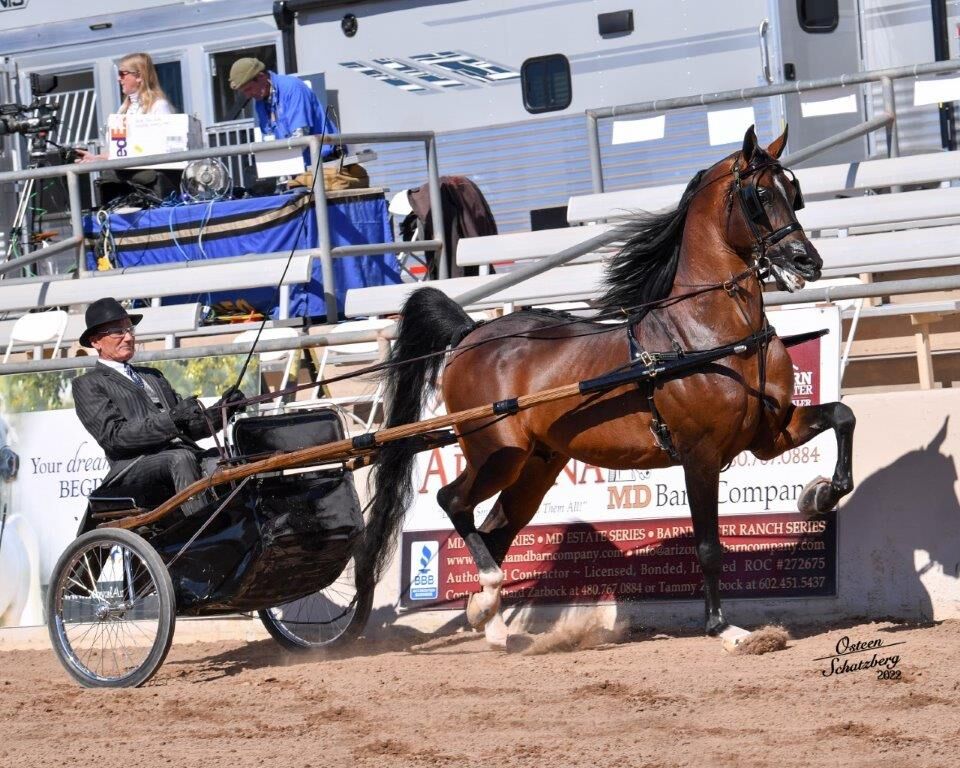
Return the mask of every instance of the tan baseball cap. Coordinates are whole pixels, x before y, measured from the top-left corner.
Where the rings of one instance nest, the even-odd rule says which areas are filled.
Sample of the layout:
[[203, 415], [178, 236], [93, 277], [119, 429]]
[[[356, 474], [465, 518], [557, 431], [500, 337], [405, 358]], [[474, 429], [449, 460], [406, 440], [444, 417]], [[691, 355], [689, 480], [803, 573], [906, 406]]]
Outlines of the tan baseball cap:
[[233, 63], [229, 75], [229, 83], [231, 88], [236, 90], [255, 78], [261, 72], [265, 70], [265, 64], [257, 58], [247, 57], [239, 59]]

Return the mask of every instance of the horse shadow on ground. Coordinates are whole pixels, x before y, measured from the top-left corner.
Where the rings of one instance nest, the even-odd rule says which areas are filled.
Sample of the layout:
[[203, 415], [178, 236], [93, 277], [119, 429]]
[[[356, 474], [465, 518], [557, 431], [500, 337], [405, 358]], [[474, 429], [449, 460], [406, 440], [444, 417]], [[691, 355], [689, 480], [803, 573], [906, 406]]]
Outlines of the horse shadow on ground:
[[[843, 548], [838, 566], [840, 595], [846, 610], [869, 619], [890, 619], [928, 624], [935, 618], [934, 601], [960, 597], [960, 510], [956, 490], [957, 474], [954, 458], [941, 450], [948, 437], [948, 417], [928, 445], [904, 454], [890, 464], [861, 481], [837, 514]], [[894, 526], [884, 522], [895, 519]]]

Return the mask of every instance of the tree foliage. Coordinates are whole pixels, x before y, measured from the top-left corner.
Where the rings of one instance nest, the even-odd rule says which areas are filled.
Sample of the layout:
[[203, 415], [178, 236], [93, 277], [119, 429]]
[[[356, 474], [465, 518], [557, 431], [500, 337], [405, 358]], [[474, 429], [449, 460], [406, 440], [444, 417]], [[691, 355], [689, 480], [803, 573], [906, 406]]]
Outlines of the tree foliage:
[[[21, 413], [70, 408], [74, 406], [71, 388], [72, 378], [82, 374], [83, 370], [68, 370], [20, 374], [11, 374], [0, 376], [0, 401], [4, 413]], [[218, 397], [228, 388], [233, 386], [245, 358], [244, 354], [181, 360], [158, 361], [147, 364], [162, 371], [176, 391], [182, 396]], [[255, 356], [248, 366], [240, 386], [248, 397], [259, 393], [259, 365]]]

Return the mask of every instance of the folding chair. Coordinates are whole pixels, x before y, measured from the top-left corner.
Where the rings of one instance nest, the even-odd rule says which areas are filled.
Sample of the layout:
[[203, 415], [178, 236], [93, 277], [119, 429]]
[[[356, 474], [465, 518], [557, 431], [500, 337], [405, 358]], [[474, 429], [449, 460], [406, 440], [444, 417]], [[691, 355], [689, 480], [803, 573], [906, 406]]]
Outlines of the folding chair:
[[[378, 405], [382, 402], [384, 386], [382, 382], [377, 385], [374, 392], [332, 397], [320, 384], [327, 375], [328, 367], [334, 365], [374, 363], [382, 357], [378, 341], [334, 344], [324, 347], [318, 363], [317, 384], [311, 405], [331, 405], [340, 406], [346, 415], [365, 430], [369, 431], [375, 419]], [[395, 321], [384, 319], [368, 319], [342, 323], [327, 331], [332, 335], [374, 329], [379, 330], [393, 325]], [[370, 404], [370, 414], [364, 419], [345, 407], [358, 404]]]
[[18, 343], [34, 345], [34, 359], [42, 358], [43, 343], [54, 341], [51, 357], [55, 357], [59, 351], [68, 322], [68, 312], [61, 310], [46, 311], [26, 314], [17, 319], [11, 331], [3, 361], [8, 362], [14, 346]]
[[[264, 372], [282, 370], [282, 375], [277, 389], [284, 389], [290, 381], [294, 363], [299, 357], [299, 347], [287, 350], [269, 351], [260, 352], [256, 350], [260, 360], [261, 380]], [[285, 327], [262, 329], [259, 336], [260, 341], [297, 338], [299, 334], [296, 329]], [[249, 330], [241, 333], [233, 339], [232, 343], [237, 344], [253, 342], [257, 338], [258, 330]]]

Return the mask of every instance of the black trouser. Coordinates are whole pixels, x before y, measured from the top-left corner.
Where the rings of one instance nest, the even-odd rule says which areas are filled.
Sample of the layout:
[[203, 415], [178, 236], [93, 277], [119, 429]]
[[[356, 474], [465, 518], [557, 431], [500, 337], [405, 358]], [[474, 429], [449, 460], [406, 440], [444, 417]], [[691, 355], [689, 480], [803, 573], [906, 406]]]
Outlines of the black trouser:
[[[175, 493], [184, 489], [201, 478], [200, 459], [204, 454], [186, 447], [168, 449], [152, 454], [143, 456], [123, 474], [119, 484], [125, 488], [136, 489], [143, 488], [150, 497], [157, 493], [156, 485], [165, 489], [172, 487]], [[189, 516], [197, 513], [214, 498], [209, 491], [205, 491], [180, 505], [184, 515]], [[141, 504], [146, 501], [138, 499]]]

